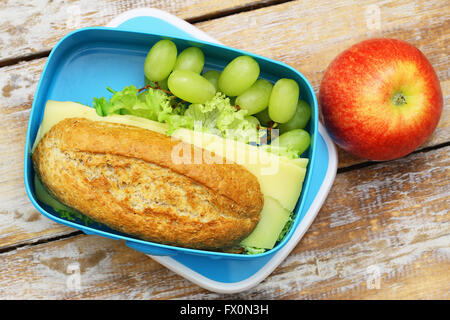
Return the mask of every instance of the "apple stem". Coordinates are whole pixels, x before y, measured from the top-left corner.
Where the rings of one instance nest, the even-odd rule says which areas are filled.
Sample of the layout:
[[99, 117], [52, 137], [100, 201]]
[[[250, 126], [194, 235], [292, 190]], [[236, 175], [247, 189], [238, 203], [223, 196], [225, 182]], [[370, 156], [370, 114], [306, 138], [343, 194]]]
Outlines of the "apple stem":
[[393, 98], [393, 102], [396, 106], [400, 106], [407, 103], [406, 98], [403, 93], [396, 93]]

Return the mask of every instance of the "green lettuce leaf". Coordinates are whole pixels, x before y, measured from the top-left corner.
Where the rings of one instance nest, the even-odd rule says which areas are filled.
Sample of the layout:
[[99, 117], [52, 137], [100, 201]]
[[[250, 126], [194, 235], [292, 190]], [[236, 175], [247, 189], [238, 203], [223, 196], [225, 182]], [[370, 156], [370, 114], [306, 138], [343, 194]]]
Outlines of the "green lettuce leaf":
[[294, 221], [293, 212], [291, 212], [290, 215], [283, 228], [279, 235], [279, 236], [277, 240], [278, 242], [282, 241], [282, 240], [287, 233], [290, 229]]
[[98, 225], [98, 223], [87, 216], [77, 211], [70, 208], [70, 210], [65, 210], [55, 207], [52, 208], [59, 214], [61, 218], [72, 221], [74, 221], [77, 219], [81, 221], [87, 226], [97, 223]]
[[167, 122], [170, 126], [172, 132], [180, 126], [197, 131], [201, 131], [218, 135], [228, 139], [232, 139], [246, 143], [258, 141], [258, 129], [256, 123], [246, 120], [247, 111], [243, 109], [239, 110], [230, 103], [230, 99], [223, 93], [217, 92], [215, 96], [203, 104], [191, 104], [186, 110], [183, 115], [174, 117], [169, 115]]
[[225, 138], [237, 140], [243, 142], [258, 142], [258, 135], [257, 124], [246, 119], [247, 111], [238, 109], [230, 103], [230, 99], [223, 93], [217, 92], [215, 96], [203, 104], [191, 104], [188, 106], [177, 98], [162, 90], [151, 88], [141, 92], [133, 85], [129, 85], [120, 91], [115, 91], [109, 88], [107, 89], [113, 93], [112, 97], [108, 100], [104, 97], [93, 99], [93, 106], [99, 116], [107, 116], [113, 114], [129, 114], [168, 124], [169, 128], [167, 134], [171, 134], [176, 130], [180, 128], [184, 128], [216, 134]]
[[187, 104], [164, 90], [149, 87], [144, 91], [140, 92], [133, 84], [120, 91], [115, 91], [110, 88], [106, 88], [113, 94], [109, 100], [104, 97], [93, 99], [93, 105], [98, 115], [103, 116], [114, 114], [129, 114], [168, 124], [170, 129], [165, 133], [170, 135], [179, 128], [183, 128], [215, 134], [224, 138], [257, 145], [269, 152], [292, 159], [298, 158], [300, 154], [293, 149], [267, 144], [264, 141], [267, 136], [267, 128], [260, 127], [258, 123], [248, 120], [247, 110], [237, 108], [230, 102], [230, 98], [221, 92], [217, 92], [214, 97], [202, 104]]
[[259, 248], [247, 246], [243, 246], [244, 251], [243, 254], [247, 254], [250, 255], [263, 253], [267, 250], [263, 248]]
[[115, 91], [109, 88], [107, 89], [113, 93], [112, 97], [108, 100], [104, 97], [93, 99], [93, 106], [99, 116], [106, 116], [114, 114], [128, 114], [149, 119], [154, 121], [163, 122], [168, 114], [182, 114], [184, 110], [184, 105], [174, 100], [174, 96], [169, 95], [163, 91], [151, 88], [145, 91], [139, 92], [137, 88], [133, 85], [129, 85], [120, 91]]

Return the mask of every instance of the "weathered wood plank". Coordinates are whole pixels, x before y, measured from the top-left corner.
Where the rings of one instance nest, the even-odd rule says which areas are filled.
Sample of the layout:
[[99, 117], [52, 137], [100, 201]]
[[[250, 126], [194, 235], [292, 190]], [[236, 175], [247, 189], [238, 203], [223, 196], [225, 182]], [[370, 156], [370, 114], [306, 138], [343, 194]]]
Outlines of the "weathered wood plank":
[[0, 165], [0, 249], [14, 245], [19, 245], [23, 243], [73, 232], [73, 229], [54, 223], [40, 214], [32, 205], [27, 196], [23, 181], [23, 166], [26, 132], [30, 109], [35, 89], [46, 59], [42, 59], [14, 65], [3, 69], [0, 73], [0, 86], [2, 90], [2, 98], [0, 102], [0, 152], [1, 156]]
[[[449, 293], [448, 271], [450, 260], [448, 245], [450, 238], [450, 196], [449, 187], [450, 161], [448, 154], [450, 146], [428, 152], [418, 153], [396, 161], [380, 164], [339, 174], [323, 208], [308, 232], [294, 252], [288, 259], [296, 260], [297, 253], [310, 268], [312, 263], [316, 263], [321, 280], [320, 285], [311, 286], [294, 276], [281, 271], [280, 276], [290, 279], [294, 286], [298, 286], [300, 290], [288, 297], [331, 298], [447, 298]], [[368, 276], [374, 273], [370, 268], [377, 268], [380, 273], [380, 290], [367, 290]], [[419, 273], [427, 277], [422, 278], [418, 277]], [[429, 285], [429, 290], [420, 290]], [[440, 284], [438, 278], [446, 284]]]
[[[405, 158], [339, 174], [328, 198], [311, 228], [287, 259], [265, 280], [253, 289], [235, 295], [225, 295], [208, 292], [174, 274], [145, 256], [126, 247], [122, 242], [84, 235], [38, 245], [23, 247], [0, 255], [2, 270], [0, 274], [0, 298], [112, 299], [171, 299], [175, 298], [210, 299], [234, 298], [239, 299], [365, 299], [379, 298], [396, 299], [448, 299], [450, 290], [450, 254], [448, 246], [450, 239], [450, 191], [448, 177], [450, 173], [449, 146], [430, 151], [411, 155]], [[79, 288], [76, 280], [79, 274]]]
[[150, 0], [144, 1], [130, 0], [110, 1], [106, 0], [94, 1], [83, 0], [79, 1], [65, 1], [37, 0], [24, 2], [15, 0], [8, 0], [0, 2], [0, 61], [5, 59], [24, 56], [38, 52], [50, 50], [60, 38], [71, 31], [83, 27], [104, 25], [118, 15], [131, 9], [147, 7], [151, 7], [167, 11], [184, 19], [195, 20], [202, 17], [207, 18], [226, 12], [233, 12], [246, 7], [260, 6], [270, 4], [274, 0], [236, 0], [220, 1], [208, 0], [184, 1], [170, 0], [158, 1]]

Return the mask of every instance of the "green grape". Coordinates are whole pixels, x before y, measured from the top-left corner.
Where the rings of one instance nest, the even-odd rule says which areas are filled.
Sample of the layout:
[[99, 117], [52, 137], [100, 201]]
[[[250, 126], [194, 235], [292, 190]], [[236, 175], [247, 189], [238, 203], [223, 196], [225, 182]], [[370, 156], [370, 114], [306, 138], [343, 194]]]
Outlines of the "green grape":
[[269, 81], [262, 79], [258, 79], [252, 86], [236, 98], [236, 105], [240, 106], [243, 109], [247, 110], [249, 115], [255, 114], [265, 109], [268, 105], [269, 100], [271, 92], [273, 85]]
[[210, 99], [215, 95], [216, 91], [213, 85], [206, 79], [199, 74], [193, 72], [188, 70], [174, 70], [171, 74], [168, 79], [168, 87], [171, 92], [176, 96], [188, 102], [193, 103], [203, 103]]
[[269, 115], [272, 120], [279, 123], [286, 123], [292, 118], [295, 113], [299, 96], [299, 85], [293, 80], [284, 78], [277, 81], [273, 87], [269, 101]]
[[210, 70], [204, 73], [203, 72], [203, 77], [207, 79], [208, 81], [212, 83], [216, 90], [217, 92], [218, 88], [218, 83], [220, 75], [220, 72], [219, 72], [215, 70]]
[[239, 56], [231, 61], [224, 69], [221, 74], [219, 78], [219, 90], [229, 96], [238, 96], [246, 90], [257, 80], [259, 76], [260, 70], [258, 63], [252, 58], [248, 56]]
[[252, 116], [248, 115], [250, 116], [245, 116], [245, 118], [243, 118], [256, 126], [260, 126], [260, 122], [259, 121], [256, 117]]
[[310, 143], [310, 136], [308, 132], [302, 129], [295, 129], [290, 131], [289, 131], [282, 134], [277, 138], [272, 141], [272, 143], [281, 147], [285, 147], [291, 150], [298, 152], [298, 154], [302, 154], [309, 147]]
[[203, 68], [205, 60], [204, 54], [203, 54], [202, 50], [196, 47], [190, 47], [185, 49], [181, 52], [176, 60], [174, 70], [189, 70], [196, 73], [200, 74]]
[[154, 81], [160, 81], [168, 77], [174, 66], [177, 58], [177, 49], [175, 44], [170, 40], [159, 40], [151, 49], [148, 54], [145, 60], [144, 67], [144, 71], [145, 75], [149, 80]]
[[268, 107], [260, 112], [254, 115], [260, 122], [263, 126], [269, 126], [270, 122], [272, 121], [269, 116], [268, 111]]
[[296, 109], [294, 116], [287, 122], [279, 125], [280, 134], [291, 130], [298, 129], [303, 129], [307, 124], [311, 116], [311, 109], [308, 103], [303, 100], [299, 100]]

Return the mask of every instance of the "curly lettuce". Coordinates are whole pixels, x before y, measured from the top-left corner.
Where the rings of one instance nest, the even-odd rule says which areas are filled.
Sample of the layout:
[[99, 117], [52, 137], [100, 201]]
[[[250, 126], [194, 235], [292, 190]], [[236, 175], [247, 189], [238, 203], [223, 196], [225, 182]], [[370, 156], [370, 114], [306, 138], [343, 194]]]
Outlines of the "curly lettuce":
[[113, 114], [129, 114], [168, 124], [169, 128], [167, 134], [171, 134], [179, 128], [183, 128], [211, 133], [230, 139], [234, 139], [243, 142], [254, 142], [258, 141], [258, 126], [253, 122], [246, 119], [247, 111], [238, 109], [230, 103], [230, 99], [224, 94], [219, 92], [211, 99], [202, 104], [192, 104], [188, 105], [177, 98], [161, 89], [149, 88], [141, 93], [133, 84], [120, 91], [115, 91], [110, 88], [107, 89], [114, 94], [108, 101], [105, 97], [93, 99], [93, 106], [99, 116], [107, 116]]
[[104, 97], [93, 99], [93, 106], [99, 116], [106, 116], [114, 114], [128, 114], [160, 122], [164, 122], [165, 116], [171, 114], [179, 114], [183, 112], [184, 106], [182, 103], [175, 101], [174, 97], [167, 94], [160, 90], [149, 88], [148, 90], [140, 92], [133, 84], [120, 91], [115, 91], [110, 88], [106, 88], [113, 93], [112, 97], [108, 100]]
[[226, 138], [248, 143], [252, 141], [257, 141], [258, 129], [256, 124], [246, 119], [247, 111], [238, 109], [230, 103], [230, 99], [220, 92], [217, 92], [215, 96], [203, 104], [192, 104], [187, 108], [182, 116], [167, 116], [166, 119], [170, 126], [172, 132], [181, 127], [215, 134]]

